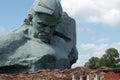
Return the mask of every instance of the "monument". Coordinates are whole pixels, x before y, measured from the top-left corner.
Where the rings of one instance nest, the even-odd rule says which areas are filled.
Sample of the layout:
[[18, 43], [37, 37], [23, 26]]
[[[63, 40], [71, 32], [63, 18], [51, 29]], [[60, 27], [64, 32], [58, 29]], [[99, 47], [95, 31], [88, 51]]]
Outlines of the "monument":
[[76, 28], [74, 19], [73, 19], [67, 15], [67, 13], [62, 11], [62, 8], [60, 3], [59, 0], [35, 0], [31, 8], [24, 21], [24, 22], [21, 26], [21, 27], [8, 34], [0, 36], [0, 73], [5, 73], [10, 74], [24, 72], [33, 72], [42, 69], [62, 69], [71, 68], [72, 64], [75, 63], [78, 57], [78, 55], [76, 47]]

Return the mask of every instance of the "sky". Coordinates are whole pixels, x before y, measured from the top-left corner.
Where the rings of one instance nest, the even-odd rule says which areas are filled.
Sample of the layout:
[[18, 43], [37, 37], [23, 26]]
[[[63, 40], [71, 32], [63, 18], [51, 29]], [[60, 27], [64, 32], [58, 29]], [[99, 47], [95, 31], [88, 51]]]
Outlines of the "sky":
[[[61, 4], [63, 8], [64, 11], [68, 13], [68, 15], [75, 19], [76, 23], [76, 29], [77, 41], [78, 57], [77, 63], [74, 64], [73, 67], [82, 66], [92, 57], [101, 57], [104, 53], [105, 55], [105, 50], [107, 50], [109, 48], [116, 48], [120, 53], [120, 36], [119, 38], [120, 32], [120, 0], [61, 0]], [[6, 34], [20, 27], [24, 20], [27, 13], [31, 7], [34, 0], [1, 0], [0, 5], [0, 35]]]

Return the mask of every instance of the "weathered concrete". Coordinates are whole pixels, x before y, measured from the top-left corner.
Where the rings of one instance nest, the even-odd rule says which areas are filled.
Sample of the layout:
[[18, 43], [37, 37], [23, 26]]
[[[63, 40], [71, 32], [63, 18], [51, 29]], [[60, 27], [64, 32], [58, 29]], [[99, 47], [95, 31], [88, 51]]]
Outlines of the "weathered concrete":
[[0, 73], [14, 73], [27, 72], [36, 71], [40, 69], [63, 69], [70, 68], [73, 63], [75, 63], [78, 57], [78, 55], [76, 47], [76, 27], [74, 19], [70, 18], [65, 12], [62, 12], [62, 8], [58, 0], [48, 0], [35, 0], [31, 9], [30, 10], [30, 11], [26, 17], [24, 22], [22, 26], [18, 29], [6, 35], [0, 36]]

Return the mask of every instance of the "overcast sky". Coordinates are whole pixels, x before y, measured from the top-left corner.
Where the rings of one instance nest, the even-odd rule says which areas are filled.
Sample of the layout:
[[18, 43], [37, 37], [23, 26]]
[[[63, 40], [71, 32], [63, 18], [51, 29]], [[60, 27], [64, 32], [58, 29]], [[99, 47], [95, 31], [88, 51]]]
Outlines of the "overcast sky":
[[[73, 67], [78, 66], [83, 66], [85, 62], [87, 62], [88, 59], [93, 56], [97, 57], [101, 57], [104, 53], [105, 50], [111, 47], [118, 49], [119, 53], [120, 51], [120, 36], [119, 38], [120, 32], [120, 0], [61, 0], [61, 2], [64, 12], [65, 10], [68, 14], [70, 16], [76, 20], [77, 38], [77, 47], [79, 54], [79, 58], [76, 64], [73, 65]], [[24, 19], [32, 4], [34, 0], [1, 0], [0, 5], [0, 35], [8, 33], [18, 28], [22, 24]]]

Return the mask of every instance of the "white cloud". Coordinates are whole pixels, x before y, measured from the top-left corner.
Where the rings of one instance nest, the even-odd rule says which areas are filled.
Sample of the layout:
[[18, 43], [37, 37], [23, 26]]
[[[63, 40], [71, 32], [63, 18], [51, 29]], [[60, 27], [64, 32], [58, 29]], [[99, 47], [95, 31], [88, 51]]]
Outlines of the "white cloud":
[[116, 26], [120, 24], [120, 10], [112, 9], [114, 10], [107, 11], [109, 12], [105, 14], [102, 18], [102, 22], [109, 25]]
[[120, 9], [120, 4], [119, 6], [120, 0], [94, 0], [98, 6], [100, 6], [102, 8], [109, 9], [113, 8], [118, 9]]
[[64, 11], [65, 11], [71, 16], [75, 18], [77, 19], [75, 20], [80, 20], [82, 22], [96, 23], [100, 23], [105, 24], [112, 26], [118, 26], [120, 25], [119, 20], [120, 22], [120, 0], [62, 0], [61, 3], [63, 7]]
[[[81, 21], [82, 20], [84, 19], [85, 21], [85, 19], [91, 17], [89, 16], [99, 15], [97, 14], [98, 12], [99, 13], [98, 11], [97, 13], [97, 11], [97, 7], [94, 3], [93, 1], [89, 0], [62, 0], [62, 3], [61, 1], [64, 11], [68, 12], [69, 15], [74, 17], [78, 19], [79, 17]], [[96, 12], [96, 13], [93, 12]]]
[[87, 19], [86, 20], [87, 22], [92, 23], [98, 22], [99, 20], [97, 16], [91, 16]]
[[116, 48], [120, 53], [120, 42], [115, 42], [117, 43], [107, 44], [102, 44], [88, 43], [82, 43], [80, 46], [79, 59], [78, 57], [77, 63], [76, 63], [71, 67], [82, 66], [85, 64], [85, 62], [89, 61], [87, 60], [94, 56], [97, 57], [101, 57], [104, 53], [105, 55], [105, 51], [109, 48]]
[[95, 46], [95, 44], [91, 43], [86, 43], [88, 44], [83, 43], [79, 46], [84, 50], [89, 50], [94, 48]]

